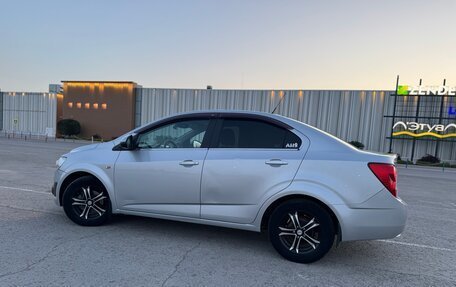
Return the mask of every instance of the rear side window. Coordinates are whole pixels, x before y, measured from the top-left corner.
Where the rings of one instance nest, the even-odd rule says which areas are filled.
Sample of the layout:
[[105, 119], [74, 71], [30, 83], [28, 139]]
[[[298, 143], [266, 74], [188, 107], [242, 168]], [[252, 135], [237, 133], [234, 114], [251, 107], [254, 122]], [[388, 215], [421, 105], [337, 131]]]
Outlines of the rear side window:
[[298, 149], [301, 144], [301, 139], [297, 136], [288, 130], [269, 123], [257, 120], [243, 119], [224, 119], [222, 125], [221, 130], [216, 147], [221, 148], [254, 148], [277, 149]]

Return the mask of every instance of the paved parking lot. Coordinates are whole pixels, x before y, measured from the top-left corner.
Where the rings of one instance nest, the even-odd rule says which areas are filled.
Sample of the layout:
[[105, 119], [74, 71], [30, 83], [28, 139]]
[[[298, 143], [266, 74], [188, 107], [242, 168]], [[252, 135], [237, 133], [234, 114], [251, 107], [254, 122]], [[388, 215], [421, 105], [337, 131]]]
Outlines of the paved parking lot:
[[62, 209], [55, 206], [49, 188], [52, 182], [55, 160], [62, 154], [81, 144], [57, 142], [29, 142], [0, 138], [0, 286], [19, 285], [54, 285], [93, 286], [98, 285], [147, 286], [248, 286], [252, 285], [289, 286], [456, 286], [456, 171], [418, 168], [399, 168], [399, 194], [409, 205], [409, 220], [405, 231], [401, 237], [390, 240], [342, 243], [338, 248], [334, 248], [323, 260], [310, 265], [298, 264], [286, 261], [277, 254], [263, 234], [191, 224], [117, 215], [109, 225], [98, 227], [81, 227], [74, 224], [65, 216]]

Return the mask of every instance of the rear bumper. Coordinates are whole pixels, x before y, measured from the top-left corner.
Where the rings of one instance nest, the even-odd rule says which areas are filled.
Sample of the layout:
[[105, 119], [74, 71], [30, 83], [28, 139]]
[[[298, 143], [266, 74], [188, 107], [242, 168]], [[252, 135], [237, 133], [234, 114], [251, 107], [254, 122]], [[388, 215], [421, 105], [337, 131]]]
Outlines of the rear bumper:
[[338, 217], [341, 229], [341, 241], [384, 239], [393, 238], [401, 234], [405, 227], [407, 216], [407, 212], [406, 203], [398, 198], [394, 198], [388, 191], [384, 190], [365, 202], [356, 206], [355, 208], [344, 205], [332, 205]]

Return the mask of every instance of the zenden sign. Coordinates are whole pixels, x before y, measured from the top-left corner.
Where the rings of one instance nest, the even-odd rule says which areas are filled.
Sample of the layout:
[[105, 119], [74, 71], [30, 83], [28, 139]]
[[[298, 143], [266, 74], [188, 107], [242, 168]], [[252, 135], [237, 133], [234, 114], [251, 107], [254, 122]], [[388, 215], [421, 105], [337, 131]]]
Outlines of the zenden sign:
[[397, 95], [401, 95], [405, 96], [410, 95], [426, 95], [449, 96], [456, 96], [456, 86], [448, 86], [444, 85], [436, 86], [422, 86], [420, 85], [416, 86], [402, 85], [398, 85], [397, 91]]
[[[451, 123], [447, 125], [437, 124], [432, 125], [423, 123], [413, 122], [409, 122], [397, 121], [393, 126], [393, 136], [408, 135], [406, 136], [417, 137], [429, 136], [438, 138], [443, 139], [445, 138], [456, 137], [456, 123]], [[394, 132], [394, 129], [398, 128], [401, 127], [405, 130]]]

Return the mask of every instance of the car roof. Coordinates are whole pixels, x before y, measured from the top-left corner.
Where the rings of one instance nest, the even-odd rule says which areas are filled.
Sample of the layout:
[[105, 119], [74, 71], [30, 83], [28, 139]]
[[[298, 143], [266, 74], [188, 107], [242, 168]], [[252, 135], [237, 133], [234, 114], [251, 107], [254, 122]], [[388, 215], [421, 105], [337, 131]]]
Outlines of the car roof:
[[294, 127], [286, 122], [286, 117], [274, 115], [269, 113], [253, 111], [241, 110], [199, 110], [195, 111], [180, 113], [170, 116], [165, 117], [152, 122], [144, 126], [139, 130], [144, 130], [151, 126], [155, 126], [159, 125], [164, 122], [167, 122], [171, 120], [176, 120], [200, 116], [217, 118], [220, 117], [228, 117], [257, 119], [266, 121], [288, 129], [293, 129]]
[[194, 115], [203, 114], [213, 114], [228, 115], [232, 114], [237, 115], [260, 115], [264, 116], [269, 117], [273, 116], [273, 114], [264, 112], [257, 111], [243, 110], [237, 110], [217, 109], [210, 109], [206, 110], [200, 110], [185, 112], [180, 113], [173, 115], [176, 116]]
[[208, 114], [218, 114], [221, 116], [234, 116], [232, 117], [240, 116], [252, 118], [259, 118], [268, 119], [277, 123], [278, 122], [283, 126], [289, 129], [291, 128], [303, 132], [309, 129], [316, 130], [321, 133], [322, 131], [314, 127], [297, 120], [287, 117], [282, 115], [264, 112], [259, 111], [241, 110], [231, 110], [221, 109], [219, 110], [215, 109], [213, 110], [204, 110], [188, 112], [175, 115], [177, 116], [181, 115], [183, 116], [187, 115]]

